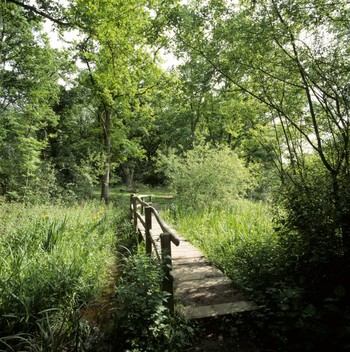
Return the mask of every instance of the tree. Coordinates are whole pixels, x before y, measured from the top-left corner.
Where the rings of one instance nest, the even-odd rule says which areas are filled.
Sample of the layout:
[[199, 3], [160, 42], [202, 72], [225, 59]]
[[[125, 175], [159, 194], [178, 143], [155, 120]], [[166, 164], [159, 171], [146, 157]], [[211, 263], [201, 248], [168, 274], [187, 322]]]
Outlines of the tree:
[[98, 114], [97, 108], [98, 102], [91, 92], [82, 85], [77, 85], [73, 87], [67, 87], [61, 86], [59, 100], [54, 104], [53, 108], [58, 117], [58, 124], [50, 127], [48, 144], [45, 150], [45, 159], [49, 161], [55, 167], [56, 177], [59, 186], [66, 191], [73, 192], [80, 197], [91, 195], [93, 187], [100, 184], [99, 177], [103, 170], [104, 152], [101, 146], [101, 138], [100, 127], [96, 118]]
[[[158, 2], [150, 3], [146, 1], [122, 1], [116, 0], [87, 5], [84, 1], [78, 1], [74, 9], [75, 17], [81, 21], [80, 27], [84, 27], [84, 37], [78, 45], [82, 61], [86, 64], [90, 79], [89, 86], [99, 100], [99, 119], [102, 130], [105, 158], [104, 172], [101, 178], [102, 183], [101, 196], [107, 204], [109, 200], [109, 189], [112, 155], [116, 155], [113, 149], [113, 143], [122, 150], [115, 161], [118, 165], [130, 155], [135, 156], [135, 150], [138, 150], [138, 142], [127, 140], [129, 123], [131, 118], [145, 114], [139, 112], [145, 107], [140, 98], [157, 84], [157, 68], [151, 54], [151, 47], [147, 41], [147, 37], [152, 28], [152, 10], [158, 6]], [[115, 138], [112, 144], [113, 133]], [[129, 146], [123, 149], [124, 144]]]
[[64, 60], [60, 63], [60, 54], [49, 47], [47, 38], [40, 33], [40, 24], [36, 19], [28, 20], [25, 13], [19, 8], [9, 3], [2, 3], [0, 9], [1, 22], [0, 71], [0, 114], [1, 124], [0, 141], [1, 157], [0, 170], [2, 182], [1, 187], [1, 193], [17, 198], [24, 195], [26, 187], [31, 178], [33, 178], [38, 167], [49, 137], [47, 130], [48, 126], [57, 124], [57, 117], [53, 110], [53, 106], [58, 96], [59, 90], [58, 81]]
[[[158, 56], [159, 50], [167, 45], [166, 35], [164, 29], [167, 25], [168, 17], [176, 1], [163, 2], [158, 0], [152, 1], [103, 1], [95, 4], [81, 0], [67, 2], [39, 0], [33, 2], [17, 0], [7, 2], [22, 13], [27, 21], [50, 20], [61, 33], [67, 30], [75, 29], [79, 31], [79, 39], [70, 46], [71, 58], [85, 64], [85, 70], [79, 69], [79, 80], [77, 84], [85, 87], [85, 94], [90, 94], [90, 100], [81, 111], [82, 116], [89, 110], [89, 115], [94, 117], [96, 124], [91, 124], [92, 133], [90, 135], [93, 154], [99, 154], [99, 159], [104, 165], [100, 168], [101, 186], [101, 196], [107, 204], [109, 200], [109, 186], [111, 170], [123, 164], [124, 170], [128, 170], [130, 180], [137, 163], [145, 156], [140, 137], [141, 130], [147, 131], [154, 116], [151, 105], [153, 104], [152, 94], [158, 94], [157, 87], [162, 79]], [[74, 150], [74, 157], [69, 162], [64, 153], [72, 154], [74, 148], [64, 147], [59, 157], [55, 153], [62, 144], [59, 140], [63, 138], [59, 132], [61, 127], [67, 132], [65, 126], [76, 123], [78, 116], [73, 111], [72, 100], [65, 100], [68, 96], [73, 97], [75, 93], [70, 94], [68, 88], [55, 108], [61, 119], [59, 128], [51, 127], [50, 148], [46, 148], [46, 155], [56, 157], [55, 166], [63, 171], [62, 159], [71, 168], [82, 160], [75, 153], [82, 154], [84, 150]], [[100, 129], [100, 138], [95, 134], [97, 125]], [[71, 131], [67, 134], [75, 140], [75, 133]], [[83, 106], [75, 97], [75, 106]], [[60, 178], [68, 178], [59, 171]], [[69, 117], [63, 114], [69, 110]], [[96, 146], [100, 143], [104, 150]], [[68, 102], [67, 108], [61, 105]], [[53, 138], [56, 132], [59, 138]]]
[[67, 10], [60, 0], [49, 0], [51, 1], [43, 0], [36, 0], [34, 3], [30, 1], [22, 0], [24, 1], [16, 0], [6, 0], [6, 2], [16, 5], [16, 7], [21, 8], [23, 12], [28, 19], [32, 19], [41, 20], [45, 19], [49, 20], [58, 25], [62, 27], [68, 27], [72, 26], [73, 19], [69, 18], [69, 14]]

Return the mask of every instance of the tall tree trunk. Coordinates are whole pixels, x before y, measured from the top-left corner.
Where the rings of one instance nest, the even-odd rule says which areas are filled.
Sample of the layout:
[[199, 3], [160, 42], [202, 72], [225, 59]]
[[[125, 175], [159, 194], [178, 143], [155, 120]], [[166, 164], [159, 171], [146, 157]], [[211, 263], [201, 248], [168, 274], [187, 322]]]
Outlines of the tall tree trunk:
[[105, 119], [103, 123], [104, 133], [104, 146], [106, 154], [106, 157], [104, 169], [104, 173], [101, 179], [101, 200], [103, 199], [106, 205], [108, 205], [110, 200], [109, 195], [110, 176], [111, 154], [111, 123], [112, 111], [110, 107], [104, 106], [105, 114]]
[[132, 167], [128, 168], [127, 167], [127, 172], [126, 177], [127, 185], [129, 188], [133, 188], [134, 184], [134, 168]]

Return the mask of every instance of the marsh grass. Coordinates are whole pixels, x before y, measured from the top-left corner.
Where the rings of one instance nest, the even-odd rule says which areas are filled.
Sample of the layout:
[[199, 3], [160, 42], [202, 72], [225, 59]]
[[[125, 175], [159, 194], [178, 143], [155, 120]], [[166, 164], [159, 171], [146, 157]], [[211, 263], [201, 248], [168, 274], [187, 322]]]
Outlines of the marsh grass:
[[89, 302], [99, 297], [110, 276], [110, 268], [115, 259], [115, 231], [118, 218], [125, 216], [112, 207], [106, 209], [98, 202], [91, 201], [83, 204], [52, 206], [28, 206], [6, 203], [0, 204], [0, 216], [2, 220], [0, 231], [0, 349], [19, 348], [17, 344], [31, 350], [55, 351], [62, 347], [62, 339], [70, 339], [82, 329], [79, 319], [79, 309]]

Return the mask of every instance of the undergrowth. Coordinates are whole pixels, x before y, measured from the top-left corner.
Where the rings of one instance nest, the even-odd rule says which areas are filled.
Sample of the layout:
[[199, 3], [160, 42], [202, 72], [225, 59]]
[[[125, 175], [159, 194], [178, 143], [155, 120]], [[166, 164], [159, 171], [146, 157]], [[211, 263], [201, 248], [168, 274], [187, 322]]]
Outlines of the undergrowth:
[[171, 352], [182, 351], [189, 347], [191, 343], [193, 332], [191, 325], [179, 317], [170, 315], [166, 305], [169, 293], [162, 291], [161, 285], [163, 278], [163, 271], [160, 264], [139, 250], [139, 253], [135, 253], [125, 259], [123, 263], [121, 279], [116, 288], [117, 308], [114, 313], [114, 323], [113, 327], [114, 341], [114, 349], [120, 351], [150, 351], [155, 352], [166, 351]]

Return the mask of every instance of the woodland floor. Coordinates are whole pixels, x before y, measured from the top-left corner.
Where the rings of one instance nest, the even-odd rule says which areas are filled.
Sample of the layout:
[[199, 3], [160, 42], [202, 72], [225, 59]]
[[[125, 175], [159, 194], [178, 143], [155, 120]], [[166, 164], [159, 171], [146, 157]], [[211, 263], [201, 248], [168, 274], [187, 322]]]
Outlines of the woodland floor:
[[[220, 317], [218, 318], [209, 318], [205, 320], [201, 320], [193, 323], [195, 330], [194, 340], [191, 347], [182, 352], [263, 352], [267, 350], [262, 347], [262, 344], [251, 328], [242, 321], [240, 317]], [[92, 325], [91, 333], [88, 339], [84, 343], [84, 350], [94, 352], [117, 352], [111, 346], [109, 340], [101, 328], [97, 325]]]

